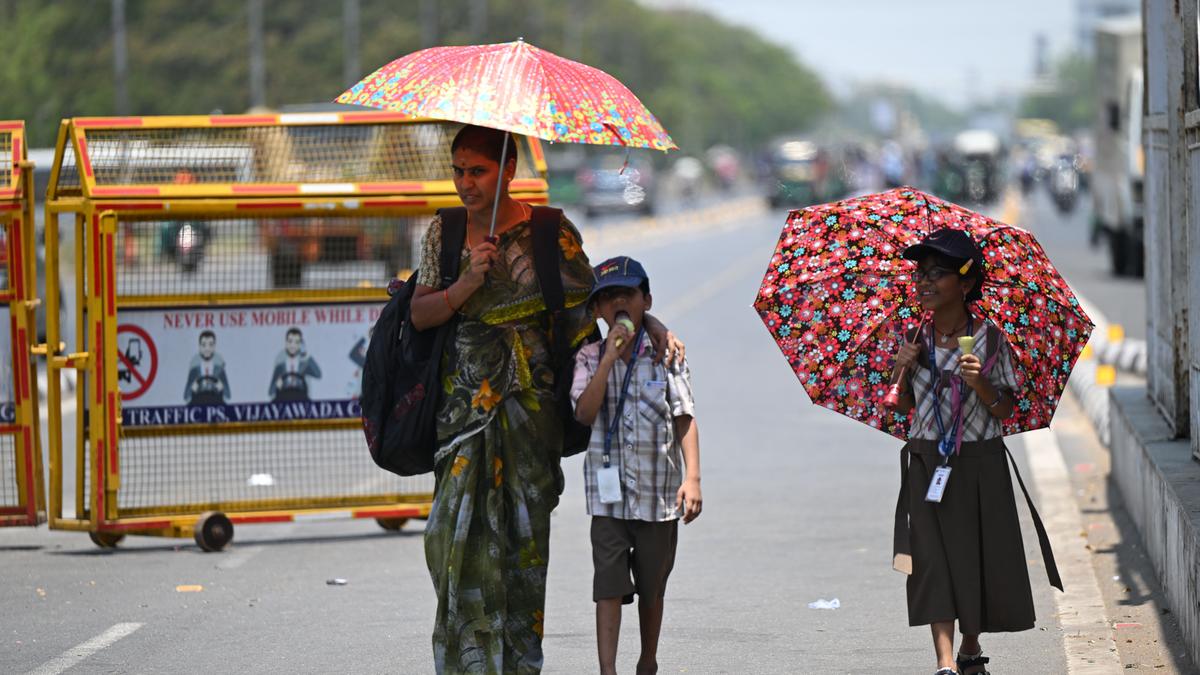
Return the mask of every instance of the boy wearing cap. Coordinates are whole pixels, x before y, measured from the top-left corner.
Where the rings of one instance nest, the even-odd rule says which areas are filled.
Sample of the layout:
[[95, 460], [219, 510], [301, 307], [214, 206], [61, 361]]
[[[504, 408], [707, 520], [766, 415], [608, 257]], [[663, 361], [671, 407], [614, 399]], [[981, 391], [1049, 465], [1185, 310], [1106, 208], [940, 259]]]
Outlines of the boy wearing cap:
[[591, 441], [584, 460], [585, 491], [591, 526], [594, 569], [593, 599], [596, 603], [597, 643], [601, 674], [614, 674], [622, 604], [630, 604], [637, 593], [642, 648], [637, 673], [657, 672], [656, 650], [661, 627], [666, 583], [675, 559], [678, 518], [688, 524], [701, 513], [699, 446], [687, 361], [678, 359], [670, 366], [655, 363], [652, 345], [643, 332], [642, 320], [652, 303], [648, 278], [640, 263], [622, 255], [595, 267], [597, 281], [588, 300], [591, 311], [608, 325], [606, 340], [584, 346], [577, 354], [571, 396], [579, 422], [592, 425]]

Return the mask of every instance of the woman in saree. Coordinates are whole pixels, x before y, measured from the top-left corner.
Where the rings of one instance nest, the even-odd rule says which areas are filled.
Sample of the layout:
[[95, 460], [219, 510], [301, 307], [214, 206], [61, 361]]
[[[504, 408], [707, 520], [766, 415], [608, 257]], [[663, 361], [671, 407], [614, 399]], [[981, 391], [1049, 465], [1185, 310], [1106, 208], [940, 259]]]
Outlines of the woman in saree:
[[[457, 134], [451, 147], [454, 184], [467, 213], [466, 235], [458, 279], [446, 288], [440, 286], [441, 219], [435, 216], [424, 238], [417, 289], [411, 307], [412, 323], [421, 331], [460, 318], [442, 361], [443, 398], [439, 407], [434, 499], [425, 531], [426, 560], [439, 599], [432, 644], [437, 673], [538, 673], [543, 665], [542, 638], [551, 513], [564, 486], [560, 464], [564, 425], [554, 395], [554, 378], [545, 310], [533, 263], [531, 207], [510, 197], [507, 190], [517, 168], [517, 144], [503, 132], [468, 125]], [[595, 279], [576, 228], [563, 217], [559, 232], [560, 268], [566, 302], [557, 326], [566, 328], [574, 346], [593, 332], [595, 324], [584, 303]], [[660, 321], [647, 326], [662, 355], [668, 336]], [[488, 238], [494, 204], [496, 212], [495, 239]], [[508, 144], [503, 167], [500, 163], [504, 143]]]

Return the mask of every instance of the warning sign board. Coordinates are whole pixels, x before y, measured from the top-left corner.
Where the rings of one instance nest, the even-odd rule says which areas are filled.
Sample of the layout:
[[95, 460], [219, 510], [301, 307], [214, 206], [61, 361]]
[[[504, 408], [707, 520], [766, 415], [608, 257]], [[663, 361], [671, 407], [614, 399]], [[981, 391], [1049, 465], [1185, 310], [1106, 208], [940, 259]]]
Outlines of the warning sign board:
[[136, 399], [145, 393], [153, 383], [158, 369], [158, 355], [156, 347], [148, 332], [137, 325], [122, 324], [117, 327], [117, 377], [122, 400], [127, 401]]

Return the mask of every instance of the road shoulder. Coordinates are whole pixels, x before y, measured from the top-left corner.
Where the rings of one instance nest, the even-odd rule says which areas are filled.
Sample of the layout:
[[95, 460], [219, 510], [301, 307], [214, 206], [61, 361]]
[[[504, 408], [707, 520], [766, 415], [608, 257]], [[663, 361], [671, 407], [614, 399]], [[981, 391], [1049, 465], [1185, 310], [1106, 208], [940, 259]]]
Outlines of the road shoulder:
[[[1137, 530], [1124, 507], [1120, 492], [1110, 474], [1110, 457], [1078, 399], [1069, 391], [1063, 398], [1052, 426], [1056, 453], [1028, 444], [1030, 461], [1041, 464], [1033, 468], [1043, 514], [1055, 513], [1051, 502], [1065, 506], [1074, 503], [1073, 519], [1068, 517], [1053, 524], [1047, 518], [1047, 528], [1057, 530], [1051, 533], [1068, 593], [1060, 598], [1060, 614], [1071, 672], [1120, 672], [1126, 670], [1148, 670], [1157, 673], [1194, 673], [1175, 618], [1166, 607], [1164, 595]], [[1072, 595], [1072, 586], [1080, 583], [1093, 585], [1098, 594], [1105, 623], [1101, 631], [1095, 624], [1094, 596], [1084, 600]], [[1115, 669], [1095, 670], [1079, 669], [1100, 657], [1101, 647], [1115, 657], [1104, 661], [1117, 664]], [[1057, 477], [1040, 465], [1052, 464], [1062, 457]], [[1077, 623], [1080, 631], [1076, 636], [1069, 627]]]

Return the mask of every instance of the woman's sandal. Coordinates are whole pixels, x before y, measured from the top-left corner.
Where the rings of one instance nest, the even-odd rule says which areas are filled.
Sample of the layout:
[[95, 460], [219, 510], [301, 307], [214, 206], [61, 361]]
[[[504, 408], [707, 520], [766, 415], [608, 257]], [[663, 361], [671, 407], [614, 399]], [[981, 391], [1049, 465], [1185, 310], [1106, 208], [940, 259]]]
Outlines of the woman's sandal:
[[989, 675], [986, 665], [989, 661], [989, 657], [984, 657], [982, 653], [974, 657], [969, 658], [965, 657], [960, 654], [956, 657], [957, 668], [960, 675]]
[[934, 675], [959, 675], [959, 673], [953, 669], [949, 668], [942, 668], [937, 670]]

